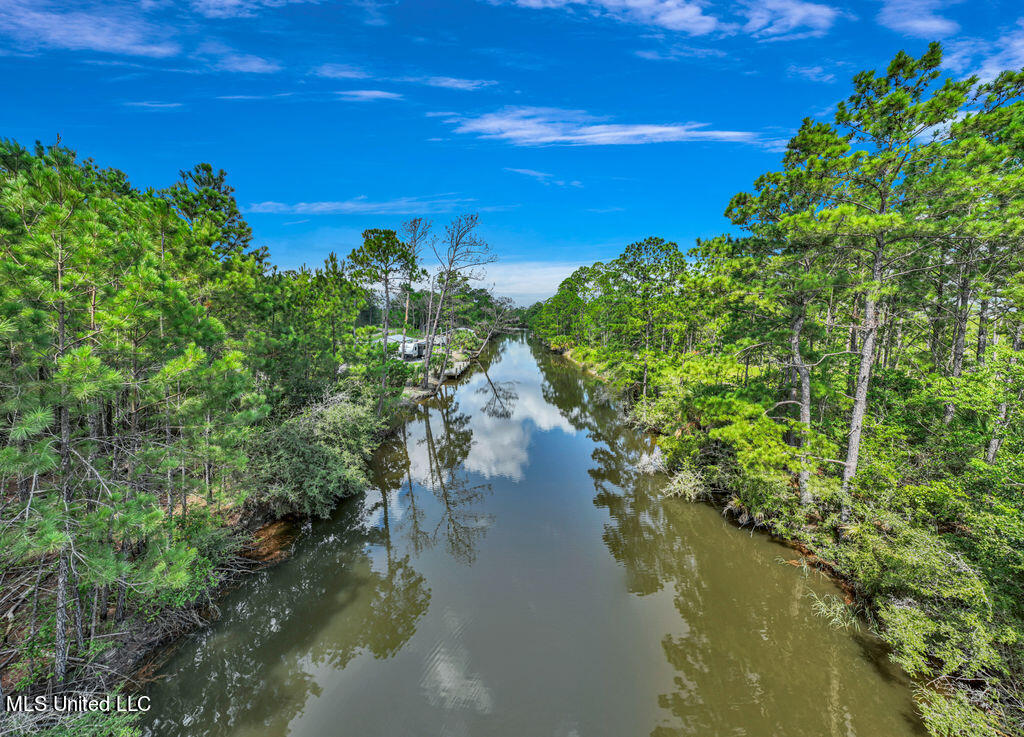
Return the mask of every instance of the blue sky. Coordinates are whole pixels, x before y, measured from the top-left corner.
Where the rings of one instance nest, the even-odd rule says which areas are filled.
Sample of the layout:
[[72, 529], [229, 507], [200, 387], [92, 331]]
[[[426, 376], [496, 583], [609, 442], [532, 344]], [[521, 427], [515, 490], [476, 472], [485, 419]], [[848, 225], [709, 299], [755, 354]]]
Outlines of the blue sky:
[[1018, 0], [820, 0], [202, 0], [68, 1], [0, 0], [0, 135], [23, 142], [62, 140], [102, 164], [124, 169], [137, 186], [166, 186], [195, 162], [206, 161], [225, 169], [257, 237], [282, 267], [319, 263], [330, 250], [346, 255], [366, 227], [395, 227], [412, 215], [425, 215], [439, 225], [456, 213], [480, 211], [485, 235], [503, 260], [488, 275], [498, 290], [525, 302], [546, 295], [577, 265], [616, 256], [628, 242], [657, 234], [686, 246], [730, 229], [722, 214], [730, 196], [779, 163], [779, 149], [805, 116], [827, 117], [857, 70], [882, 66], [899, 49], [919, 54], [931, 39], [944, 41], [950, 73], [991, 75], [1003, 67], [1024, 67], [1024, 8]]

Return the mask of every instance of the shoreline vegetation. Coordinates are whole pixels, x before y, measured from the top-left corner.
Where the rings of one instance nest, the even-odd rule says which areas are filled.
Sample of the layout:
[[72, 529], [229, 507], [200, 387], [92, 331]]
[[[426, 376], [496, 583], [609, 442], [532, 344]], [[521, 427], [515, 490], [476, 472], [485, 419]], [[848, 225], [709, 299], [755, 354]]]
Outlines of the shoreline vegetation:
[[656, 431], [671, 493], [691, 500], [713, 499], [731, 518], [793, 543], [849, 582], [853, 601], [816, 601], [817, 611], [841, 627], [862, 620], [889, 645], [891, 658], [918, 684], [914, 699], [932, 737], [1005, 737], [1024, 733], [1024, 333], [1024, 170], [1024, 72], [1005, 72], [991, 80], [943, 78], [941, 46], [933, 43], [920, 59], [900, 52], [885, 71], [856, 74], [851, 96], [838, 104], [833, 124], [807, 119], [786, 147], [780, 170], [763, 175], [730, 202], [725, 214], [747, 234], [701, 241], [687, 253], [658, 237], [631, 244], [618, 259], [577, 269], [549, 299], [527, 309], [524, 320], [548, 346], [601, 377], [628, 402], [635, 422]]
[[[167, 189], [139, 191], [119, 172], [80, 158], [60, 143], [28, 150], [13, 141], [0, 141], [0, 536], [0, 697], [103, 698], [149, 676], [160, 649], [217, 616], [217, 596], [255, 567], [277, 560], [290, 532], [276, 520], [327, 516], [338, 500], [368, 488], [367, 463], [401, 405], [434, 394], [447, 376], [460, 375], [494, 336], [510, 329], [518, 317], [510, 302], [472, 284], [495, 257], [477, 233], [477, 215], [459, 216], [435, 235], [430, 222], [414, 217], [398, 232], [372, 228], [345, 261], [331, 253], [320, 268], [280, 271], [253, 239], [223, 172], [200, 163]], [[84, 737], [138, 735], [136, 713], [7, 713], [0, 709], [0, 732], [14, 734]], [[425, 354], [412, 362], [399, 357], [394, 334], [425, 340]], [[437, 266], [423, 268], [428, 252]]]

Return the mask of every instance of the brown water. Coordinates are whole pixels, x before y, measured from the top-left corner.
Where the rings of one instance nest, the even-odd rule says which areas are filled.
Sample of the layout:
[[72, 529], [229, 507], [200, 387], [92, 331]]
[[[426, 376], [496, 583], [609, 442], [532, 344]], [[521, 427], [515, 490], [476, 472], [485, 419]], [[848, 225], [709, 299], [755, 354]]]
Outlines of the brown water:
[[331, 520], [312, 524], [301, 536], [289, 561], [257, 573], [222, 603], [223, 618], [182, 646], [150, 691], [154, 703], [146, 728], [151, 736], [312, 737], [498, 736], [609, 737], [696, 735], [703, 737], [899, 737], [919, 734], [908, 687], [872, 639], [835, 629], [813, 613], [809, 593], [836, 592], [830, 582], [779, 561], [796, 556], [767, 538], [734, 528], [712, 507], [659, 497], [664, 478], [637, 471], [651, 443], [628, 426], [599, 383], [520, 336], [501, 342], [471, 375], [414, 413], [403, 430], [376, 455], [375, 473], [381, 489], [343, 503]]

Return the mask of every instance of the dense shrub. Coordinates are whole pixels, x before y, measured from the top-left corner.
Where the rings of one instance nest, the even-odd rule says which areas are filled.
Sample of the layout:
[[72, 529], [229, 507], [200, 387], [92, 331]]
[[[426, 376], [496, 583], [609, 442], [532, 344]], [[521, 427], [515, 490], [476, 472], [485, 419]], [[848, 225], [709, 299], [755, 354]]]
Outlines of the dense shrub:
[[267, 506], [277, 515], [290, 513], [326, 517], [338, 499], [358, 493], [367, 486], [366, 464], [381, 426], [372, 400], [341, 394], [313, 405], [276, 427], [268, 428], [254, 437], [251, 444], [249, 465], [253, 487], [256, 491], [250, 502]]

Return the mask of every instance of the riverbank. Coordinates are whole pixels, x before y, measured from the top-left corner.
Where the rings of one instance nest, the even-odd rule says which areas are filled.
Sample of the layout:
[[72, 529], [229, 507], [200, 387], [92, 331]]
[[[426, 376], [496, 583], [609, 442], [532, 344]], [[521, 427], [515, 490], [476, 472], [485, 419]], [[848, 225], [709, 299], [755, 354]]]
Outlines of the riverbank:
[[[825, 522], [826, 512], [800, 509], [795, 481], [770, 493], [788, 495], [792, 503], [783, 507], [766, 505], [763, 481], [736, 472], [722, 474], [712, 458], [710, 475], [698, 464], [681, 462], [677, 449], [688, 432], [698, 445], [708, 443], [706, 427], [672, 431], [665, 427], [666, 414], [687, 416], [686, 408], [653, 407], [659, 394], [675, 395], [675, 387], [652, 382], [647, 386], [651, 399], [628, 395], [629, 381], [591, 351], [546, 343], [548, 349], [611, 386], [629, 402], [631, 417], [638, 425], [660, 436], [659, 446], [667, 446], [668, 470], [675, 475], [669, 489], [691, 501], [710, 501], [738, 525], [750, 527], [772, 536], [802, 556], [789, 564], [814, 567], [830, 576], [845, 591], [845, 601], [820, 601], [818, 612], [838, 626], [851, 627], [859, 619], [891, 648], [891, 658], [913, 676], [919, 685], [914, 698], [930, 734], [938, 736], [985, 735], [1009, 737], [1022, 726], [1019, 696], [1020, 670], [1014, 670], [1013, 639], [1002, 641], [1004, 667], [966, 677], [949, 672], [924, 655], [907, 660], [907, 638], [922, 630], [962, 663], [969, 655], [956, 656], [956, 650], [977, 647], [977, 634], [972, 638], [969, 628], [986, 626], [983, 622], [970, 619], [962, 608], [936, 606], [931, 609], [932, 625], [913, 619], [902, 620], [892, 613], [906, 611], [912, 601], [905, 598], [908, 591], [924, 592], [945, 586], [945, 596], [964, 597], [957, 589], [956, 573], [929, 565], [922, 556], [936, 552], [937, 539], [918, 534], [908, 542], [894, 523], [878, 510], [862, 509], [838, 530]], [[869, 545], [865, 545], [864, 524], [881, 534]], [[966, 564], [947, 553], [948, 564], [963, 571]], [[912, 559], [916, 565], [908, 570], [907, 565]], [[723, 449], [711, 451], [719, 457]]]
[[490, 335], [476, 349], [468, 353], [452, 352], [452, 365], [444, 367], [444, 375], [442, 376], [428, 378], [427, 387], [420, 386], [419, 382], [406, 386], [403, 390], [401, 400], [403, 406], [411, 407], [434, 396], [446, 382], [457, 381], [462, 378], [487, 347], [492, 344]]
[[[257, 495], [238, 505], [223, 505], [212, 511], [220, 528], [233, 542], [228, 546], [235, 552], [210, 574], [219, 583], [203, 592], [199, 600], [176, 607], [130, 614], [116, 623], [116, 631], [105, 638], [103, 654], [92, 662], [89, 673], [77, 679], [69, 691], [76, 697], [102, 698], [119, 693], [136, 693], [142, 690], [183, 639], [216, 620], [219, 615], [218, 603], [227, 592], [244, 585], [248, 575], [286, 559], [304, 521], [322, 515], [351, 493], [339, 493], [315, 505], [297, 504], [293, 492], [286, 507], [272, 495]], [[129, 734], [135, 716], [128, 714], [111, 714], [62, 715], [37, 713], [17, 716], [2, 715], [4, 729], [16, 735], [81, 734], [86, 735]], [[446, 366], [443, 380], [430, 380], [429, 389], [404, 392], [398, 406], [407, 408], [435, 396], [443, 386], [464, 376], [492, 341], [486, 340], [467, 355], [453, 352], [451, 365]], [[392, 422], [378, 428], [371, 445], [366, 446], [366, 458], [402, 424]], [[31, 698], [48, 693], [48, 687], [33, 689], [22, 682], [19, 693]], [[10, 694], [17, 684], [5, 669], [2, 693]], [[193, 512], [203, 508], [206, 499], [194, 495], [188, 502]], [[114, 621], [117, 612], [112, 604], [102, 621]], [[16, 619], [7, 625], [7, 634], [20, 627]], [[54, 582], [46, 579], [37, 582], [44, 591]], [[19, 614], [15, 606], [8, 613], [8, 619]], [[49, 605], [42, 597], [37, 603], [44, 609]], [[303, 479], [296, 468], [294, 475]], [[349, 429], [338, 436], [352, 433]]]
[[[205, 592], [202, 600], [154, 612], [132, 612], [119, 621], [116, 607], [112, 604], [99, 621], [103, 625], [111, 623], [113, 631], [102, 635], [102, 651], [87, 664], [86, 670], [63, 688], [56, 688], [45, 682], [26, 681], [27, 674], [16, 682], [12, 667], [4, 670], [3, 694], [22, 696], [30, 702], [37, 698], [99, 699], [137, 693], [144, 687], [168, 650], [177, 642], [216, 618], [216, 601], [259, 566], [280, 559], [285, 544], [274, 540], [278, 521], [272, 521], [267, 513], [254, 511], [233, 514], [221, 527], [231, 538], [238, 541], [238, 554], [211, 573], [220, 581]], [[103, 737], [109, 735], [132, 736], [138, 713], [114, 712], [71, 713], [54, 710], [0, 713], [0, 733], [13, 735]], [[25, 618], [27, 614], [12, 607], [8, 612], [5, 640], [29, 625]], [[53, 607], [53, 599], [45, 594], [34, 598], [33, 609], [47, 610]], [[45, 578], [35, 582], [35, 591], [51, 591], [55, 581]], [[48, 564], [44, 559], [39, 563], [40, 569]]]

